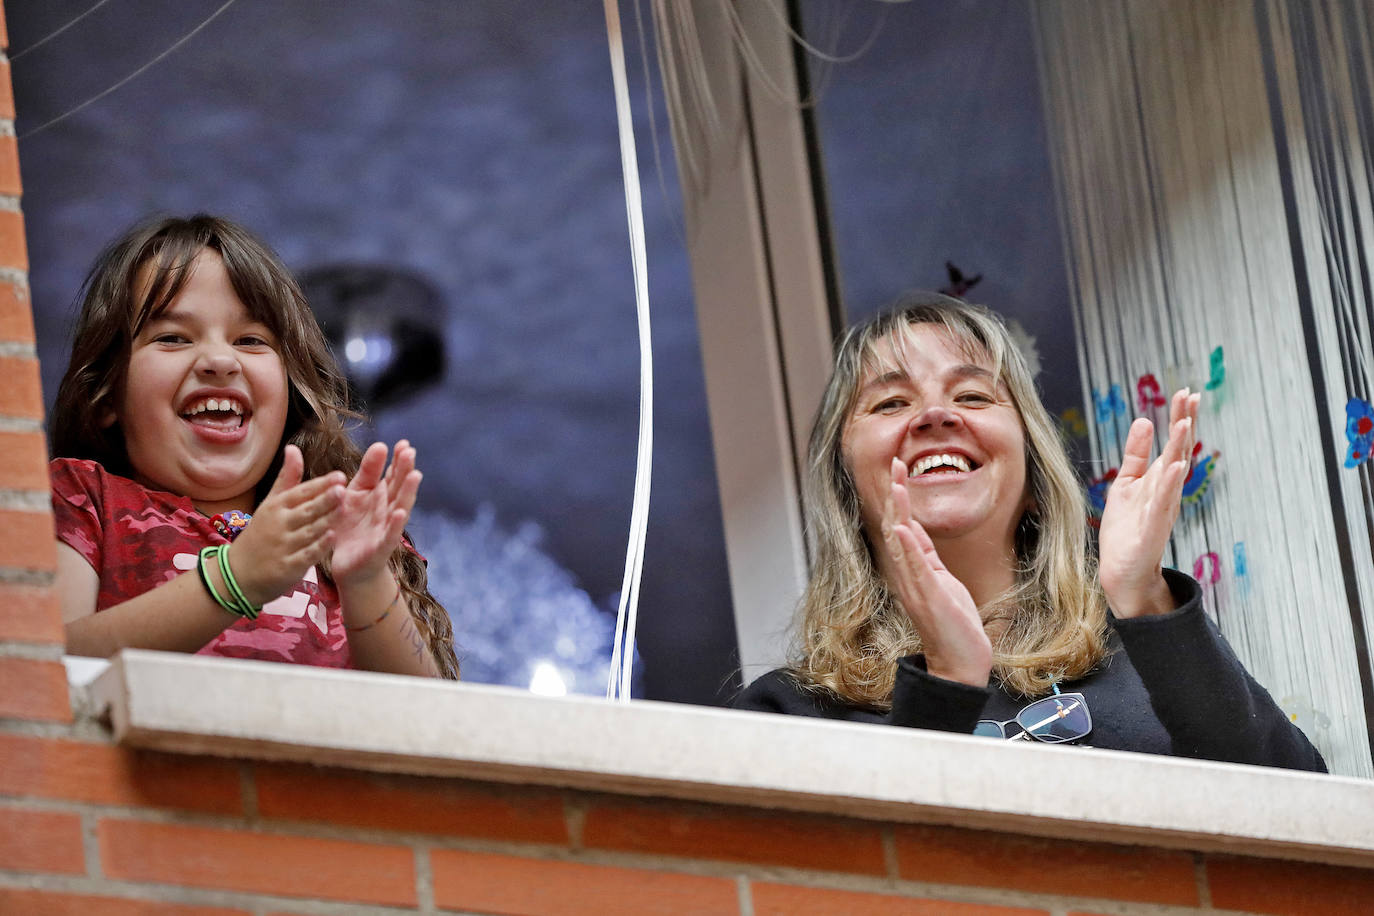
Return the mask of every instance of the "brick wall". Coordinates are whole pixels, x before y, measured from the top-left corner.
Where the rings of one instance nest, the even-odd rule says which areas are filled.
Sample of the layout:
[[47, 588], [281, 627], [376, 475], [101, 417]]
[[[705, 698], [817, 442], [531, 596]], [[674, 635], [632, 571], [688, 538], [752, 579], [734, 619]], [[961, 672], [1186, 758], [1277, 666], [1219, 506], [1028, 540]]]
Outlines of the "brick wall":
[[946, 827], [925, 827], [560, 790], [163, 754], [115, 747], [99, 725], [73, 717], [60, 658], [63, 636], [53, 592], [54, 547], [47, 502], [42, 404], [30, 306], [8, 62], [0, 61], [0, 914], [357, 914], [383, 912], [848, 914], [1172, 914], [1224, 910], [1286, 914], [1371, 912], [1374, 870], [1035, 838]]

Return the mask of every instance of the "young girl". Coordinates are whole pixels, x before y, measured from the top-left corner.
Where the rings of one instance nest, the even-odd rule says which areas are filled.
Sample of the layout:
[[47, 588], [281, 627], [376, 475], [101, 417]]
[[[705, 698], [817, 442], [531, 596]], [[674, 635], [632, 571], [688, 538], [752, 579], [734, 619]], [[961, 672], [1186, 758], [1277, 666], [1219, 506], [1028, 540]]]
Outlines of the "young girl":
[[298, 286], [273, 252], [238, 225], [201, 214], [139, 225], [105, 250], [87, 279], [73, 350], [53, 411], [51, 476], [58, 543], [58, 583], [69, 652], [102, 657], [132, 647], [457, 678], [449, 617], [427, 591], [424, 563], [402, 537], [420, 480], [413, 447], [399, 441], [388, 468], [386, 445], [375, 443], [362, 456], [347, 437], [347, 388]]

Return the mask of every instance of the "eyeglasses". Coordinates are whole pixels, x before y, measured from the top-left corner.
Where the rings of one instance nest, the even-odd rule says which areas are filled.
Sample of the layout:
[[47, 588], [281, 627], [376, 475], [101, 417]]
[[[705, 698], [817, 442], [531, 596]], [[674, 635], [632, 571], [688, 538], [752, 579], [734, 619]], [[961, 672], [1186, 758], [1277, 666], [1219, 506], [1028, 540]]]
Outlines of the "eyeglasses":
[[[1056, 685], [1053, 696], [1034, 701], [1023, 708], [1014, 719], [1001, 722], [994, 720], [979, 720], [972, 734], [1009, 740], [1037, 740], [1050, 743], [1062, 743], [1079, 740], [1091, 732], [1092, 724], [1085, 697], [1080, 693], [1060, 693]], [[1005, 727], [1013, 723], [1020, 727], [1021, 731], [1009, 737]]]

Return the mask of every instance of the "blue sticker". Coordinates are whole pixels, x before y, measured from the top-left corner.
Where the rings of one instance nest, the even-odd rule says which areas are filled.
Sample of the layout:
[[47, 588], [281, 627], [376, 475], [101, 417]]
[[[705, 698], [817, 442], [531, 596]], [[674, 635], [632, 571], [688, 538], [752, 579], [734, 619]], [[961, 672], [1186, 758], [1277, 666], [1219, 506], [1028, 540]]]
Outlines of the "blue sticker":
[[1349, 443], [1348, 451], [1344, 464], [1345, 468], [1352, 468], [1369, 461], [1371, 453], [1374, 449], [1374, 409], [1368, 401], [1353, 397], [1348, 400], [1346, 407], [1347, 419], [1346, 432]]

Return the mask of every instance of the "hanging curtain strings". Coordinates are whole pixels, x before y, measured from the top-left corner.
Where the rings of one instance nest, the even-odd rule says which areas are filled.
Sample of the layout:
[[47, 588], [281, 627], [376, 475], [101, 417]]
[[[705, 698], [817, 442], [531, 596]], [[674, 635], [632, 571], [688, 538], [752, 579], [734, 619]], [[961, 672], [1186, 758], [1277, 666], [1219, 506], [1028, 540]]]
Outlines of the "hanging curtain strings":
[[653, 428], [652, 349], [646, 266], [647, 262], [642, 202], [629, 96], [623, 43], [617, 0], [605, 0], [604, 4], [612, 69], [631, 250], [640, 354], [640, 393], [639, 426], [635, 483], [625, 568], [620, 595], [612, 656], [607, 687], [607, 697], [624, 701], [631, 699], [635, 639], [650, 495]]
[[45, 45], [65, 32], [105, 5], [110, 0], [99, 0], [95, 4], [61, 26], [20, 51], [10, 55], [9, 59], [12, 64], [33, 51]]
[[1124, 0], [1096, 5], [1037, 0], [1032, 7], [1083, 375], [1092, 431], [1092, 452], [1101, 472], [1118, 465], [1129, 417], [1141, 411], [1136, 382], [1152, 373], [1166, 390], [1185, 384], [1207, 389], [1198, 433], [1206, 454], [1220, 452], [1206, 495], [1183, 510], [1167, 561], [1202, 580], [1206, 607], [1249, 668], [1324, 752], [1334, 772], [1372, 776], [1368, 718], [1368, 612], [1374, 605], [1369, 465], [1345, 469], [1345, 402], [1371, 393], [1370, 268], [1361, 251], [1374, 236], [1370, 191], [1371, 44], [1365, 4], [1232, 0]]
[[72, 108], [42, 124], [18, 136], [18, 140], [24, 140], [52, 127], [123, 87], [172, 54], [198, 34], [233, 5], [236, 0], [227, 0], [198, 25], [152, 59], [122, 79]]

